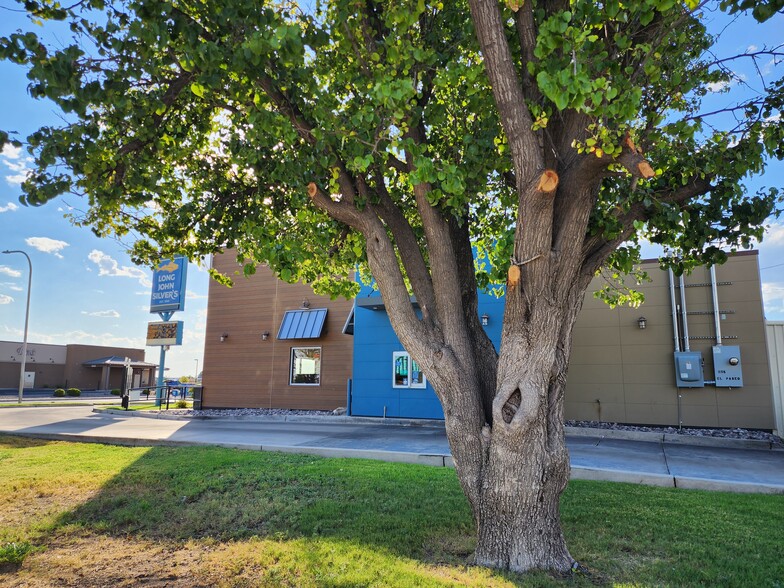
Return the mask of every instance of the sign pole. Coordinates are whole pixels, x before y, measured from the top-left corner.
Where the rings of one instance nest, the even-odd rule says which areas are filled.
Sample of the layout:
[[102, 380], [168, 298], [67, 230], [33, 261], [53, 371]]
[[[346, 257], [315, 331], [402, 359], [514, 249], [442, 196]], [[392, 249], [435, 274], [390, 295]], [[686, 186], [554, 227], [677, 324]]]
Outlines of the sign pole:
[[[164, 345], [160, 345], [159, 371], [157, 381], [155, 406], [160, 407], [163, 399], [164, 373], [166, 350], [168, 346]], [[163, 322], [168, 321], [174, 313], [173, 311], [169, 312], [162, 312], [158, 313]]]

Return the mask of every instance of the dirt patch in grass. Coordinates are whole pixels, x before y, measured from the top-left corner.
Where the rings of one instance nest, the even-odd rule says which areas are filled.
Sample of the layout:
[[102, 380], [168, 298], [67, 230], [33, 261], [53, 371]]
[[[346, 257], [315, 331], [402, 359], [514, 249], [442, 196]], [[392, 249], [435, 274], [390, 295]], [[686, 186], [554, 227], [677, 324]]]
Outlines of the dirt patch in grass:
[[[5, 496], [0, 496], [0, 529], [5, 530], [22, 527], [30, 524], [31, 521], [39, 521], [57, 518], [64, 511], [69, 510], [89, 500], [97, 494], [97, 490], [85, 490], [76, 492], [71, 488], [61, 488], [58, 492], [53, 491], [41, 492], [31, 488], [15, 491], [13, 499]], [[3, 531], [0, 531], [0, 539], [3, 535]]]
[[186, 587], [209, 586], [209, 583], [200, 583], [193, 573], [203, 555], [197, 551], [185, 548], [185, 546], [151, 542], [128, 538], [121, 538], [88, 534], [83, 536], [67, 534], [50, 538], [46, 548], [28, 556], [22, 565], [16, 570], [0, 576], [0, 583], [9, 587], [64, 587], [95, 588], [108, 586], [121, 587], [141, 585], [155, 587], [159, 586]]

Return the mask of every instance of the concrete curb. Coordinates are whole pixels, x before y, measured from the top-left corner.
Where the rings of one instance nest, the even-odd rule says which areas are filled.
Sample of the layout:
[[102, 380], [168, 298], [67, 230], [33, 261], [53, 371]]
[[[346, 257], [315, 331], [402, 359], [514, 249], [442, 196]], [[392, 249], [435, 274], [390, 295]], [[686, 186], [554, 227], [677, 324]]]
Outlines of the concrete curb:
[[570, 479], [581, 480], [618, 482], [631, 483], [635, 484], [662, 487], [676, 487], [673, 476], [665, 474], [655, 474], [643, 472], [637, 472], [617, 470], [607, 470], [574, 466], [571, 469], [571, 474]]
[[451, 460], [450, 456], [439, 454], [419, 454], [395, 451], [373, 450], [346, 448], [330, 448], [307, 446], [293, 446], [261, 445], [261, 451], [273, 451], [286, 453], [303, 454], [329, 458], [352, 458], [369, 459], [381, 461], [444, 467], [447, 458]]
[[[686, 444], [696, 446], [703, 446], [727, 448], [753, 449], [756, 450], [769, 450], [773, 448], [773, 444], [769, 441], [748, 439], [740, 439], [713, 437], [706, 437], [670, 434], [665, 434], [663, 443]], [[683, 440], [684, 436], [688, 438], [688, 443]]]
[[709, 447], [731, 448], [761, 450], [779, 450], [777, 445], [765, 440], [740, 439], [677, 434], [648, 431], [632, 431], [609, 429], [574, 427], [565, 427], [566, 436], [579, 437], [585, 437], [628, 440]]
[[664, 437], [663, 433], [640, 431], [632, 431], [608, 429], [577, 427], [567, 427], [565, 429], [565, 435], [575, 437], [585, 437], [615, 439], [662, 443]]
[[784, 485], [767, 484], [747, 482], [734, 482], [723, 480], [682, 477], [675, 476], [675, 486], [680, 489], [687, 489], [741, 493], [774, 494], [784, 494]]

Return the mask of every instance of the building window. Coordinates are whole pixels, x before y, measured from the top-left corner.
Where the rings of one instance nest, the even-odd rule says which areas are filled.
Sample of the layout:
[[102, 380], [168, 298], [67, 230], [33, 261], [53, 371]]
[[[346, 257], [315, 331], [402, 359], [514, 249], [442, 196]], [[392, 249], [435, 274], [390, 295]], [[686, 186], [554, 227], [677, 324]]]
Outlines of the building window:
[[426, 388], [426, 380], [418, 365], [410, 356], [407, 352], [393, 352], [393, 388]]
[[321, 347], [302, 347], [300, 348], [292, 348], [291, 353], [290, 380], [290, 385], [320, 385]]

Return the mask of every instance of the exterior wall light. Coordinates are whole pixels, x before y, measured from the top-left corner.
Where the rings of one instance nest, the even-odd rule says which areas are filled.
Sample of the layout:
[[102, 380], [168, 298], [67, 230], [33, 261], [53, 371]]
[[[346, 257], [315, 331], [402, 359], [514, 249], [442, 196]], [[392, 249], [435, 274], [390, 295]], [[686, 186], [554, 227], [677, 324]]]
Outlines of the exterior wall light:
[[262, 340], [266, 341], [267, 340], [268, 340], [270, 333], [269, 331], [263, 331], [261, 334]]
[[224, 332], [220, 337], [220, 341], [223, 342], [229, 337], [229, 334], [226, 332]]
[[740, 363], [739, 358], [735, 357], [731, 357], [728, 361], [728, 363], [732, 366], [736, 366]]
[[487, 326], [489, 323], [489, 317], [487, 314], [483, 314], [482, 316], [481, 314], [481, 322], [482, 326]]
[[647, 320], [645, 317], [642, 317], [638, 318], [637, 323], [639, 329], [642, 330], [646, 329], [647, 325]]

